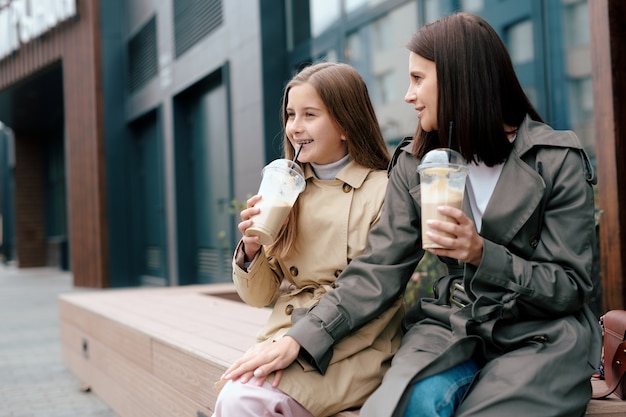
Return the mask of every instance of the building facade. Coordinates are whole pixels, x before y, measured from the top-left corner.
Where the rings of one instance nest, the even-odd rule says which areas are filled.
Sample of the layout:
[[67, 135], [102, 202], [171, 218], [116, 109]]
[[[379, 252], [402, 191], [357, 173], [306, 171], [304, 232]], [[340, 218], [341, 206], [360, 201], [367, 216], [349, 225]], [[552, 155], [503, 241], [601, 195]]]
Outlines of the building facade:
[[390, 150], [402, 137], [414, 134], [416, 121], [413, 109], [402, 101], [408, 84], [406, 43], [417, 27], [460, 9], [485, 17], [505, 40], [525, 90], [544, 119], [558, 129], [574, 129], [595, 162], [597, 141], [595, 133], [589, 11], [587, 0], [235, 0], [0, 0], [0, 164], [3, 257], [21, 267], [53, 265], [72, 270], [75, 286], [106, 287], [149, 285], [176, 285], [230, 281], [230, 258], [237, 239], [238, 205], [257, 189], [263, 165], [281, 155], [282, 136], [279, 110], [284, 84], [300, 67], [319, 60], [335, 60], [353, 64], [366, 79]]

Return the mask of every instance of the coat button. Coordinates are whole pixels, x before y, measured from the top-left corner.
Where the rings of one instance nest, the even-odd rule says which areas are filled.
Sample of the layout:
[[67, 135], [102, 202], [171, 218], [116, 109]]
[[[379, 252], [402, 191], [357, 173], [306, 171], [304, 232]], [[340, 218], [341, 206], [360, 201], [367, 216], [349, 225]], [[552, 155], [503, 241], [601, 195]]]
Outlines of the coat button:
[[530, 245], [533, 249], [537, 247], [539, 243], [539, 240], [537, 236], [536, 235], [532, 235], [530, 239]]
[[289, 268], [289, 270], [292, 276], [298, 276], [299, 270], [298, 272], [298, 268], [294, 266], [293, 266]]
[[338, 269], [334, 271], [334, 275], [336, 278], [339, 277], [339, 276], [341, 273], [343, 271]]
[[347, 193], [348, 193], [352, 190], [352, 186], [348, 185], [350, 184], [344, 183], [343, 187], [342, 187], [344, 192]]
[[294, 309], [294, 306], [290, 304], [288, 304], [285, 308], [285, 314], [290, 315], [291, 315]]

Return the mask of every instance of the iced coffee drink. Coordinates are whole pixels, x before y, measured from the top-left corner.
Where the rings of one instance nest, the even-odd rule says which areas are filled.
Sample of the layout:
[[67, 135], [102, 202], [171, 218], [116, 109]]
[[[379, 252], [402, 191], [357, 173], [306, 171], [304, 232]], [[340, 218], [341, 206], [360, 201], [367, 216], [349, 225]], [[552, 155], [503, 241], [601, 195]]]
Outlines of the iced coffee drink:
[[254, 223], [250, 228], [246, 230], [246, 235], [251, 236], [259, 236], [259, 242], [264, 245], [271, 244], [276, 238], [277, 234], [280, 230], [292, 207], [292, 205], [287, 202], [272, 198], [262, 198], [256, 206], [260, 209], [260, 213], [252, 218]]
[[[454, 220], [439, 213], [437, 209], [440, 206], [450, 206], [461, 210], [465, 186], [465, 181], [468, 171], [464, 160], [461, 155], [451, 149], [436, 149], [426, 154], [418, 169], [420, 177], [422, 245], [423, 249], [434, 248], [442, 248], [444, 247], [435, 243], [427, 236], [426, 231], [432, 231], [426, 223], [430, 219], [453, 222]], [[436, 233], [443, 234], [437, 231]]]
[[262, 181], [258, 193], [262, 198], [256, 205], [260, 210], [259, 214], [252, 217], [253, 224], [245, 232], [246, 236], [258, 236], [260, 245], [269, 245], [275, 241], [282, 226], [298, 196], [305, 189], [305, 181], [303, 171], [297, 163], [286, 159], [279, 159], [272, 162], [263, 169]]

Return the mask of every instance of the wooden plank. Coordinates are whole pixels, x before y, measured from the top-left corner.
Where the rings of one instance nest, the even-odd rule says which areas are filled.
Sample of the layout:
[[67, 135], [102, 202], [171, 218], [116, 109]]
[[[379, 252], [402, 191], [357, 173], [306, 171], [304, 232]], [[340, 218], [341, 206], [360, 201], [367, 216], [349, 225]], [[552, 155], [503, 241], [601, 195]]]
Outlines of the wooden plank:
[[153, 354], [154, 364], [154, 375], [161, 380], [167, 381], [175, 389], [196, 402], [207, 402], [212, 408], [217, 398], [217, 392], [214, 385], [226, 368], [227, 367], [212, 361], [208, 361], [204, 358], [174, 346], [171, 346], [155, 341]]
[[[615, 417], [619, 416], [622, 417], [626, 415], [626, 401], [623, 401], [614, 394], [605, 399], [599, 400], [591, 400], [587, 408], [587, 416]], [[607, 389], [605, 381], [593, 378], [591, 382], [594, 392], [602, 392]]]
[[[130, 358], [140, 365], [147, 369], [151, 368], [150, 352], [151, 354], [151, 337], [147, 334], [131, 326], [125, 325], [118, 321], [114, 320], [107, 316], [107, 312], [98, 313], [73, 305], [68, 300], [61, 300], [59, 306], [61, 322], [74, 325], [84, 333], [83, 339], [87, 344], [89, 349], [94, 340], [106, 340], [108, 344], [115, 346], [117, 351], [121, 354]], [[83, 340], [81, 340], [79, 345], [82, 349]]]
[[[123, 323], [140, 331], [145, 331], [157, 335], [165, 341], [172, 336], [180, 343], [181, 332], [218, 343], [236, 348], [241, 351], [242, 346], [249, 346], [254, 336], [270, 315], [269, 309], [259, 309], [218, 297], [206, 296], [196, 292], [187, 292], [162, 290], [142, 293], [136, 291], [118, 292], [109, 292], [64, 296], [61, 301], [75, 305]], [[200, 340], [187, 339], [195, 343]], [[230, 337], [224, 337], [225, 331]]]
[[[201, 288], [183, 291], [166, 288], [152, 290], [118, 290], [93, 293], [71, 294], [62, 295], [61, 299], [95, 312], [106, 312], [107, 316], [114, 319], [121, 318], [132, 320], [144, 317], [151, 321], [164, 319], [168, 321], [186, 319], [186, 328], [190, 328], [194, 323], [201, 327], [206, 326], [208, 317], [197, 314], [207, 314], [222, 319], [235, 319], [243, 325], [247, 325], [251, 328], [258, 329], [258, 326], [265, 322], [269, 314], [269, 309], [259, 309], [218, 296], [213, 296], [203, 293]], [[219, 326], [219, 322], [210, 324]], [[250, 314], [242, 314], [248, 310]], [[127, 315], [133, 313], [132, 317]]]
[[[212, 414], [208, 398], [200, 403], [183, 395], [166, 381], [161, 380], [142, 367], [125, 357], [117, 353], [114, 346], [109, 346], [96, 339], [90, 348], [92, 353], [88, 359], [71, 349], [63, 349], [64, 360], [70, 370], [121, 417], [172, 417], [197, 416], [199, 412], [207, 416]], [[73, 330], [71, 326], [65, 325], [62, 338], [63, 343], [82, 337], [83, 333], [78, 329]]]
[[[81, 331], [68, 325], [62, 326], [63, 360], [68, 368], [82, 383], [84, 387], [88, 388], [103, 401], [121, 417], [150, 417], [150, 411], [143, 405], [131, 394], [127, 392], [126, 387], [119, 383], [117, 376], [110, 376], [93, 362], [85, 359], [80, 352], [75, 349], [68, 348], [67, 346], [75, 346], [68, 340], [80, 340], [83, 334]], [[95, 352], [101, 351], [97, 343], [93, 347]]]
[[[122, 309], [115, 309], [115, 318], [106, 318], [103, 310], [90, 298], [89, 307], [99, 310], [98, 314], [71, 305], [69, 301], [63, 299], [61, 307], [62, 320], [71, 323], [84, 330], [86, 335], [85, 339], [89, 344], [91, 339], [106, 340], [115, 346], [120, 353], [149, 370], [152, 365], [150, 357], [152, 347], [150, 339], [157, 339], [165, 343], [175, 345], [204, 359], [218, 364], [224, 368], [240, 357], [248, 347], [252, 345], [257, 328], [250, 327], [250, 331], [245, 334], [238, 334], [233, 331], [242, 327], [242, 322], [231, 319], [242, 315], [232, 315], [229, 320], [219, 320], [232, 332], [206, 324], [199, 329], [192, 326], [192, 330], [187, 329], [191, 320], [180, 319], [168, 316], [164, 317], [157, 315], [149, 319], [121, 314]], [[83, 340], [75, 342], [77, 346], [82, 346]]]

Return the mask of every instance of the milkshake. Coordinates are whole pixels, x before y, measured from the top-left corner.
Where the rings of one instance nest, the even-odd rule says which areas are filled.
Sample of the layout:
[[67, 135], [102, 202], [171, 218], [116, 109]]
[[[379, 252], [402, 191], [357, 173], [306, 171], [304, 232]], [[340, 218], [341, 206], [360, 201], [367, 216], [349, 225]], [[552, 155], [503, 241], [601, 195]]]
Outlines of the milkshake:
[[276, 199], [268, 199], [262, 198], [260, 202], [255, 206], [260, 209], [260, 213], [252, 218], [254, 224], [245, 231], [246, 236], [258, 236], [260, 245], [268, 245], [274, 242], [284, 222], [293, 206], [287, 202]]
[[[417, 170], [420, 176], [422, 245], [423, 249], [434, 248], [445, 248], [433, 242], [427, 235], [428, 231], [435, 232], [427, 226], [427, 221], [431, 219], [443, 221], [454, 222], [454, 220], [439, 213], [437, 208], [443, 205], [461, 209], [463, 198], [466, 178], [468, 170], [464, 160], [461, 155], [451, 149], [436, 149], [426, 154]], [[451, 236], [441, 232], [436, 232], [444, 235]]]
[[263, 169], [261, 182], [258, 193], [262, 198], [256, 205], [260, 210], [259, 214], [252, 217], [253, 225], [244, 231], [246, 236], [259, 236], [259, 244], [266, 245], [272, 244], [276, 239], [281, 228], [299, 195], [304, 189], [306, 184], [302, 170], [297, 163], [286, 159], [278, 159], [273, 161]]

